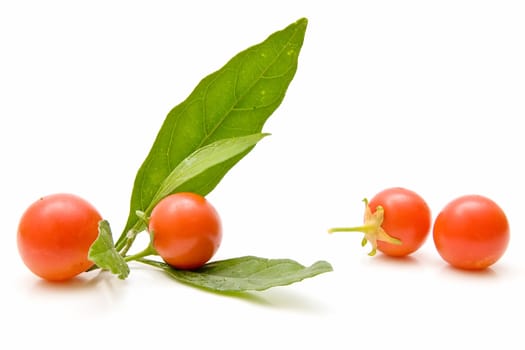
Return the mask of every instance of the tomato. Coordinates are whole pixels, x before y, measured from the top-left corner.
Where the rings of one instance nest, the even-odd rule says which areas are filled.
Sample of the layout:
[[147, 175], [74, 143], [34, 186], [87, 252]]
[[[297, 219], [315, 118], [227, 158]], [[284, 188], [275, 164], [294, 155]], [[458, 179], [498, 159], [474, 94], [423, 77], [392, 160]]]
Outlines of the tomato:
[[388, 240], [378, 240], [377, 245], [377, 249], [383, 253], [390, 256], [405, 256], [414, 252], [420, 248], [426, 240], [429, 234], [432, 223], [431, 211], [424, 199], [416, 193], [407, 189], [398, 187], [387, 189], [378, 193], [370, 200], [369, 205], [372, 212], [377, 211], [377, 207], [382, 207], [384, 211], [383, 221], [381, 226], [387, 234], [401, 241], [401, 244], [397, 244]]
[[454, 267], [471, 270], [484, 269], [492, 265], [502, 257], [508, 245], [510, 237], [509, 223], [503, 210], [492, 200], [486, 197], [478, 195], [465, 195], [454, 200], [447, 204], [438, 215], [435, 221], [433, 231], [433, 238], [437, 251], [444, 260]]
[[428, 237], [432, 223], [431, 212], [429, 207], [423, 198], [413, 191], [399, 187], [385, 189], [378, 193], [369, 201], [365, 200], [365, 213], [363, 226], [347, 228], [333, 228], [328, 232], [347, 231], [358, 231], [366, 234], [361, 245], [365, 245], [368, 240], [372, 246], [372, 250], [368, 255], [375, 255], [376, 249], [387, 255], [399, 257], [409, 255], [421, 247]]
[[168, 264], [175, 268], [189, 270], [199, 268], [212, 258], [218, 249], [222, 238], [222, 230], [220, 218], [214, 207], [203, 197], [194, 193], [184, 192], [170, 195], [161, 200], [152, 211], [149, 220], [149, 230], [153, 236], [153, 246], [162, 259]]
[[91, 245], [98, 236], [98, 223], [102, 218], [95, 208], [85, 200], [73, 194], [53, 194], [39, 199], [27, 208], [20, 220], [18, 228], [17, 241], [20, 256], [27, 267], [35, 274], [46, 280], [55, 281], [68, 280], [89, 269], [93, 264], [88, 258], [88, 252]]

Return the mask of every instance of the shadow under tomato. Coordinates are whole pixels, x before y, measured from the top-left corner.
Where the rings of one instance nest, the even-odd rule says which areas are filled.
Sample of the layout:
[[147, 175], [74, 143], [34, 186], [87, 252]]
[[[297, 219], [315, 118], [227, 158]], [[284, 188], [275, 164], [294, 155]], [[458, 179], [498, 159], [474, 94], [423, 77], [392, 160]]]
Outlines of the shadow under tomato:
[[372, 261], [383, 264], [403, 266], [416, 266], [421, 264], [421, 262], [416, 256], [412, 255], [397, 257], [386, 255], [378, 252], [376, 256], [372, 257]]
[[441, 272], [450, 276], [455, 277], [467, 278], [476, 279], [494, 279], [499, 277], [499, 273], [493, 267], [489, 267], [484, 269], [478, 270], [469, 270], [457, 268], [447, 264], [445, 264], [442, 268]]
[[87, 272], [69, 280], [57, 282], [44, 280], [39, 278], [35, 282], [33, 286], [34, 290], [40, 293], [59, 293], [84, 292], [102, 287], [102, 285], [112, 290], [114, 286], [115, 282], [120, 282], [121, 285], [123, 281], [117, 279], [112, 275], [104, 271], [90, 271], [92, 272]]

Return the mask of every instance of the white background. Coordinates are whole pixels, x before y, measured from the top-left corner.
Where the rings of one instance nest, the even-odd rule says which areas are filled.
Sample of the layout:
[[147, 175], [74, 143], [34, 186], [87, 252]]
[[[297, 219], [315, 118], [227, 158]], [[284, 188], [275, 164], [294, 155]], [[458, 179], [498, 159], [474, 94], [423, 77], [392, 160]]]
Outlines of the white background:
[[[17, 348], [71, 349], [104, 348], [226, 348], [235, 349], [292, 348], [374, 348], [415, 349], [491, 348], [522, 349], [525, 303], [523, 199], [525, 195], [523, 161], [523, 118], [525, 114], [525, 5], [520, 1], [440, 1], [259, 1], [187, 1], [1, 1], [0, 6], [0, 118], [2, 254], [0, 314], [2, 343]], [[178, 284], [156, 271], [135, 264], [126, 282], [107, 275], [88, 275], [65, 284], [47, 284], [32, 275], [19, 258], [16, 243], [17, 222], [27, 206], [42, 195], [58, 192], [73, 192], [91, 201], [119, 234], [125, 222], [133, 179], [168, 111], [188, 95], [201, 78], [221, 67], [231, 56], [304, 16], [309, 22], [298, 70], [284, 101], [263, 129], [273, 134], [237, 165], [208, 197], [222, 216], [225, 237], [216, 259], [252, 254], [271, 258], [289, 257], [307, 265], [321, 259], [331, 262], [335, 271], [293, 285], [240, 296], [222, 296]], [[370, 247], [360, 248], [361, 234], [326, 234], [328, 227], [361, 223], [362, 199], [390, 186], [404, 186], [422, 194], [436, 215], [449, 200], [471, 192], [491, 197], [506, 211], [512, 230], [509, 248], [503, 258], [488, 271], [468, 274], [448, 267], [437, 254], [431, 238], [411, 258], [398, 260], [367, 256]]]

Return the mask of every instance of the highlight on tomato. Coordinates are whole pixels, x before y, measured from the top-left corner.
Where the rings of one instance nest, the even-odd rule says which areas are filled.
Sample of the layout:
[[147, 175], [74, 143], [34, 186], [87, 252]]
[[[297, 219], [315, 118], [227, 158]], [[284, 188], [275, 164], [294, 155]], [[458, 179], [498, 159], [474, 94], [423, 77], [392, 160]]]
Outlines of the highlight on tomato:
[[479, 195], [466, 195], [457, 198], [448, 203], [437, 216], [433, 228], [433, 239], [437, 250], [441, 257], [452, 266], [463, 269], [472, 270], [484, 269], [494, 264], [505, 254], [510, 238], [510, 231], [508, 219], [500, 206], [489, 198]]
[[220, 217], [215, 209], [203, 196], [188, 192], [183, 192], [170, 195], [161, 200], [152, 211], [149, 220], [149, 230], [153, 237], [152, 242], [153, 247], [165, 262], [176, 269], [191, 270], [199, 268], [211, 259], [219, 248], [222, 238], [222, 229]]
[[98, 211], [86, 200], [76, 195], [65, 193], [59, 193], [46, 196], [39, 199], [28, 207], [20, 219], [17, 234], [17, 244], [20, 255], [24, 263], [33, 273], [42, 278], [51, 281], [62, 281], [70, 279], [89, 269], [93, 264], [88, 258], [89, 248], [98, 236], [98, 223], [102, 218]]
[[432, 222], [431, 211], [425, 200], [414, 191], [400, 187], [392, 187], [384, 190], [376, 194], [370, 201], [364, 198], [365, 207], [364, 222], [362, 226], [350, 227], [338, 227], [329, 229], [328, 233], [339, 232], [361, 232], [365, 234], [361, 246], [371, 243], [372, 249], [368, 255], [375, 256], [377, 249], [386, 255], [398, 257], [406, 256], [413, 253], [421, 247], [429, 235]]

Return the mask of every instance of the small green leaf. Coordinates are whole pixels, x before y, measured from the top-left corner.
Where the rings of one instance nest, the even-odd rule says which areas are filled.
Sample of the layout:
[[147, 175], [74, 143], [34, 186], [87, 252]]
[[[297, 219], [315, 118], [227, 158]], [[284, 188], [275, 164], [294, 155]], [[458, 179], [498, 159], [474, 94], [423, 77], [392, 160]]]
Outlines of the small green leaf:
[[116, 250], [113, 242], [111, 230], [109, 222], [105, 220], [101, 220], [99, 223], [99, 236], [91, 246], [87, 257], [99, 267], [110, 271], [121, 279], [124, 279], [128, 277], [130, 271], [129, 267], [124, 259]]
[[258, 133], [252, 135], [222, 139], [199, 149], [186, 158], [166, 177], [145, 213], [148, 214], [159, 201], [166, 196], [175, 192], [184, 184], [209, 169], [234, 157], [239, 155], [252, 147], [263, 138], [269, 134]]
[[295, 261], [288, 259], [270, 259], [250, 256], [217, 261], [209, 263], [197, 270], [191, 271], [175, 269], [162, 262], [143, 259], [139, 261], [161, 269], [178, 281], [198, 287], [219, 292], [262, 291], [273, 287], [289, 285], [323, 273], [332, 271], [332, 267], [327, 261], [319, 261], [308, 267], [302, 265]]
[[[181, 162], [198, 149], [221, 139], [243, 136], [261, 132], [266, 121], [281, 103], [297, 69], [298, 59], [303, 42], [308, 22], [306, 18], [302, 18], [283, 29], [274, 33], [262, 42], [238, 53], [220, 69], [201, 80], [187, 99], [173, 108], [166, 117], [146, 158], [137, 172], [130, 201], [130, 209], [126, 226], [117, 242], [117, 247], [121, 247], [129, 231], [137, 227], [139, 218], [135, 214], [137, 210], [144, 211], [149, 207], [164, 181]], [[208, 169], [199, 175], [186, 182], [181, 190], [205, 195], [211, 191], [231, 168], [251, 150], [249, 148], [246, 152]]]

